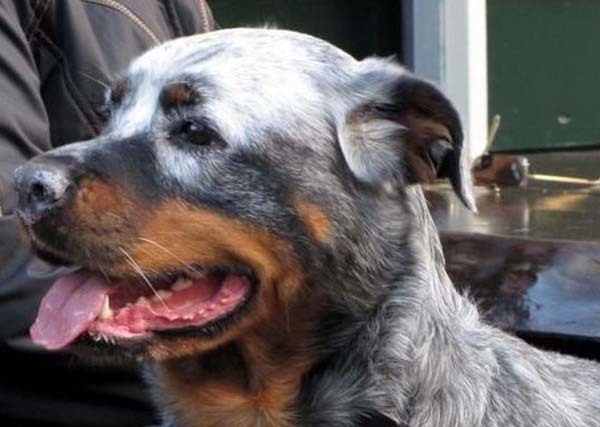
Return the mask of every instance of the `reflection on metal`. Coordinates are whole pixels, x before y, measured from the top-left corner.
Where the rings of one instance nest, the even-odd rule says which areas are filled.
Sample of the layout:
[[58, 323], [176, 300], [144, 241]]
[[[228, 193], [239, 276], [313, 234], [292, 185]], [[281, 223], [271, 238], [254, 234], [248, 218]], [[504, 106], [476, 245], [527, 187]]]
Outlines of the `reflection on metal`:
[[530, 182], [526, 188], [504, 188], [497, 192], [481, 187], [476, 187], [476, 201], [481, 214], [475, 216], [462, 207], [448, 186], [436, 185], [425, 190], [433, 216], [440, 230], [449, 273], [457, 286], [476, 300], [489, 320], [500, 327], [532, 336], [555, 336], [600, 342], [600, 215], [600, 198], [593, 188], [567, 184]]
[[561, 176], [541, 174], [531, 174], [529, 178], [535, 179], [540, 181], [559, 182], [574, 184], [589, 185], [600, 185], [600, 180], [592, 180], [581, 178]]
[[436, 185], [425, 190], [432, 207], [432, 214], [440, 231], [494, 235], [535, 239], [567, 240], [600, 242], [600, 192], [596, 192], [596, 187], [585, 187], [560, 183], [546, 182], [542, 183], [531, 181], [525, 188], [507, 187], [497, 191], [484, 187], [476, 187], [475, 196], [479, 211], [479, 215], [474, 215], [461, 206], [448, 185]]
[[534, 241], [523, 239], [445, 233], [442, 238], [447, 261], [447, 268], [457, 287], [468, 290], [469, 295], [476, 300], [487, 318], [496, 325], [513, 331], [547, 334], [557, 334], [589, 338], [600, 338], [600, 244], [577, 242], [566, 242]]

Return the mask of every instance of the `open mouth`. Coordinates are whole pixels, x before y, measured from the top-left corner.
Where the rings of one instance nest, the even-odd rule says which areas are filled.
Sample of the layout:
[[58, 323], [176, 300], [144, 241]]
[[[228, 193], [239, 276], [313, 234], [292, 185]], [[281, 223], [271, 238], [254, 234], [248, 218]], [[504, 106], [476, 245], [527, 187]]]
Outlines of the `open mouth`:
[[211, 326], [235, 315], [249, 301], [255, 281], [253, 274], [227, 269], [213, 269], [209, 270], [195, 270], [193, 274], [181, 273], [165, 275], [161, 280], [149, 279], [141, 281], [123, 280], [108, 280], [100, 275], [83, 270], [63, 276], [57, 280], [42, 300], [37, 317], [30, 331], [34, 342], [48, 349], [59, 349], [65, 347], [81, 336], [87, 334], [96, 339], [112, 342], [148, 338], [153, 332], [187, 330], [191, 328], [197, 331], [209, 330]]

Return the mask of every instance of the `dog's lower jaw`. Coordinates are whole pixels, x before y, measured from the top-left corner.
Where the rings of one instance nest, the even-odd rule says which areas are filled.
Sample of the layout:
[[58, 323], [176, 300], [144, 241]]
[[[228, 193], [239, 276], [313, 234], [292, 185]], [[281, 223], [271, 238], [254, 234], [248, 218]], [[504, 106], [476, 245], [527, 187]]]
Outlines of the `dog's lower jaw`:
[[314, 316], [318, 315], [317, 302], [305, 301], [295, 306], [287, 307], [279, 314], [285, 317], [275, 316], [261, 322], [241, 337], [210, 352], [178, 359], [156, 362], [151, 366], [150, 382], [154, 390], [155, 401], [162, 409], [166, 420], [172, 420], [170, 425], [181, 427], [231, 427], [236, 426], [289, 427], [298, 426], [297, 401], [303, 377], [313, 364], [312, 342], [314, 331]]

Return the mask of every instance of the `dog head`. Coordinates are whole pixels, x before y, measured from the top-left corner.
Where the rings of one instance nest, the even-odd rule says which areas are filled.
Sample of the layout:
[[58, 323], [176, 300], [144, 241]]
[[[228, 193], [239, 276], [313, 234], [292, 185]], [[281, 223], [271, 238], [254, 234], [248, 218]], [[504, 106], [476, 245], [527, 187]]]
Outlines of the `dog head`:
[[84, 337], [100, 339], [139, 355], [161, 359], [205, 351], [232, 340], [260, 326], [290, 321], [290, 311], [300, 317], [316, 306], [354, 292], [351, 272], [358, 260], [359, 245], [373, 245], [355, 230], [377, 227], [377, 206], [402, 203], [411, 185], [447, 177], [463, 203], [473, 208], [459, 116], [449, 101], [432, 84], [418, 79], [393, 61], [373, 58], [359, 62], [324, 41], [288, 31], [237, 29], [180, 39], [153, 49], [135, 61], [108, 94], [108, 117], [104, 133], [95, 139], [64, 146], [37, 157], [16, 171], [15, 182], [19, 197], [17, 212], [34, 248], [43, 257], [59, 263], [79, 265], [81, 269], [58, 280], [46, 296], [31, 332], [35, 340], [49, 348], [59, 348]]

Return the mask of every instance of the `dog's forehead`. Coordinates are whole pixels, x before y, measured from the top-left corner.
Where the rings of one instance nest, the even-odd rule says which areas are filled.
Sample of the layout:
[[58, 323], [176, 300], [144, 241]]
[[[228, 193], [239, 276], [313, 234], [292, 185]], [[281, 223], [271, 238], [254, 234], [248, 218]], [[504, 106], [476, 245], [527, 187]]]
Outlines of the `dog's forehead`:
[[314, 120], [318, 121], [332, 106], [331, 91], [346, 84], [350, 80], [356, 61], [343, 51], [317, 38], [288, 31], [257, 29], [234, 29], [178, 39], [153, 49], [134, 61], [126, 75], [137, 107], [124, 112], [131, 117], [124, 121], [139, 120], [149, 120], [157, 108], [161, 90], [174, 82], [191, 81], [203, 97], [203, 113], [219, 124], [226, 137], [234, 139], [248, 134], [250, 128], [257, 132], [259, 124], [271, 127], [286, 126], [294, 122]]
[[222, 74], [229, 80], [255, 84], [268, 83], [264, 78], [273, 77], [274, 73], [285, 74], [281, 77], [299, 75], [310, 77], [324, 77], [333, 71], [342, 71], [355, 62], [351, 56], [327, 42], [311, 36], [290, 31], [265, 29], [231, 29], [177, 39], [162, 45], [148, 52], [136, 60], [130, 68], [130, 72], [146, 74], [151, 77], [165, 78], [177, 76], [181, 72], [200, 72], [218, 76]]

